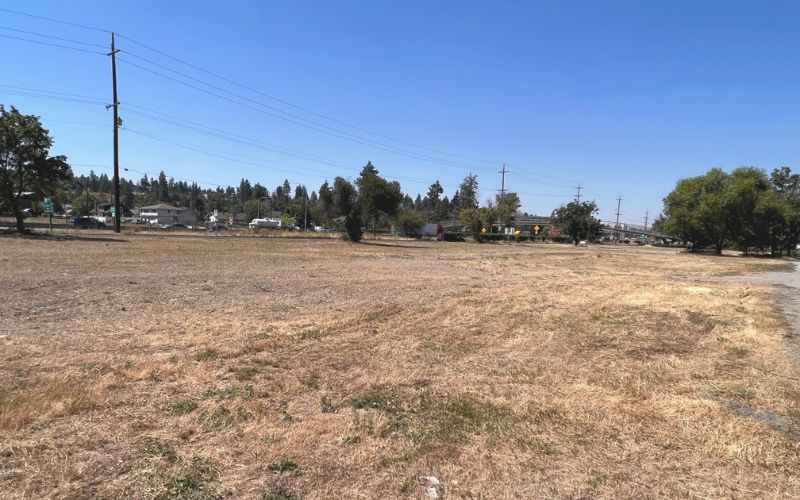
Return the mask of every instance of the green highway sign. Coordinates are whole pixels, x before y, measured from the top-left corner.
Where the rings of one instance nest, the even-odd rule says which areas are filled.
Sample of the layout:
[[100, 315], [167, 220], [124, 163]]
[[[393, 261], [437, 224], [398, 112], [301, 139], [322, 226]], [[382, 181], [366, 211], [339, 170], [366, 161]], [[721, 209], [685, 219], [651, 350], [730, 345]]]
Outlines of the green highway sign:
[[43, 208], [45, 213], [51, 213], [53, 212], [52, 203], [52, 199], [49, 197], [45, 197], [43, 203]]

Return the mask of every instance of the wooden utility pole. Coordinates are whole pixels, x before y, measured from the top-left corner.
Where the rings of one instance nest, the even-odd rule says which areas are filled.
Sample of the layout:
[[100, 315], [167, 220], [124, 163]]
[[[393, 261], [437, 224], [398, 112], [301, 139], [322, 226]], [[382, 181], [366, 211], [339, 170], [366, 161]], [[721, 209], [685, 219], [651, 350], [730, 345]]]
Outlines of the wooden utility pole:
[[121, 230], [120, 182], [119, 171], [119, 149], [118, 132], [119, 126], [118, 105], [116, 65], [116, 54], [118, 51], [115, 47], [115, 36], [112, 31], [111, 38], [111, 52], [107, 55], [111, 55], [112, 67], [113, 101], [111, 105], [106, 106], [106, 108], [113, 108], [113, 145], [114, 167], [114, 231], [119, 234]]
[[510, 172], [506, 170], [505, 164], [504, 163], [502, 169], [499, 173], [503, 174], [502, 175], [501, 180], [501, 189], [500, 191], [501, 197], [505, 195], [505, 190], [504, 186], [505, 174], [509, 173]]

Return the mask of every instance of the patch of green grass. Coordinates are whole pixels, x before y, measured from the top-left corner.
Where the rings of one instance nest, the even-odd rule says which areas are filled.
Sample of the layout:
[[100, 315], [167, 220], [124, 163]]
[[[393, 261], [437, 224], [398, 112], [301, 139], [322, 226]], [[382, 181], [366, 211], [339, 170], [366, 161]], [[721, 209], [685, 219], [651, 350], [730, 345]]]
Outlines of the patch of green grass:
[[232, 427], [234, 424], [248, 420], [248, 416], [243, 408], [237, 408], [233, 411], [221, 406], [217, 406], [214, 410], [203, 410], [198, 417], [199, 422], [206, 427], [216, 429]]
[[742, 385], [734, 385], [736, 386], [725, 387], [715, 386], [711, 388], [710, 392], [713, 396], [724, 397], [732, 397], [741, 400], [752, 400], [755, 396], [755, 392], [752, 388]]
[[149, 455], [156, 457], [163, 458], [170, 462], [177, 462], [179, 458], [177, 452], [168, 444], [158, 441], [153, 441], [145, 447], [143, 451]]
[[197, 402], [191, 399], [181, 399], [170, 404], [167, 408], [169, 412], [175, 415], [183, 415], [187, 414], [191, 412], [197, 408], [198, 404]]
[[348, 435], [343, 438], [342, 443], [347, 445], [350, 444], [356, 444], [360, 442], [361, 438], [358, 436]]
[[189, 462], [192, 472], [198, 475], [205, 480], [214, 480], [218, 479], [219, 473], [217, 469], [214, 466], [211, 460], [205, 457], [197, 456], [193, 456]]
[[195, 356], [195, 360], [200, 361], [213, 361], [219, 359], [220, 354], [216, 349], [207, 348], [198, 352]]
[[259, 373], [258, 368], [254, 367], [241, 367], [237, 368], [231, 368], [229, 371], [233, 372], [238, 381], [248, 381], [252, 379], [255, 375]]
[[194, 500], [219, 498], [211, 491], [206, 490], [202, 481], [189, 474], [184, 475], [176, 476], [171, 477], [164, 486], [165, 492], [158, 498], [167, 499], [190, 499]]
[[515, 440], [516, 446], [524, 450], [531, 451], [542, 454], [548, 455], [553, 453], [553, 449], [551, 445], [533, 436], [529, 436], [525, 437], [519, 437]]
[[270, 463], [267, 467], [268, 470], [275, 473], [292, 472], [296, 476], [301, 474], [301, 470], [298, 464], [294, 460], [287, 458], [285, 458], [277, 462]]
[[329, 396], [323, 395], [320, 399], [320, 405], [322, 413], [336, 413], [338, 409], [331, 400]]
[[386, 413], [395, 414], [403, 411], [402, 403], [396, 395], [387, 387], [383, 385], [373, 385], [369, 390], [355, 395], [349, 402], [354, 409], [375, 409]]
[[467, 438], [468, 434], [479, 433], [485, 430], [491, 432], [497, 429], [501, 421], [507, 414], [506, 410], [488, 401], [477, 401], [467, 395], [455, 395], [439, 396], [426, 392], [421, 395], [419, 403], [415, 412], [416, 430], [412, 436], [412, 440], [418, 445], [424, 445], [431, 442], [464, 442]]
[[261, 500], [298, 500], [301, 498], [299, 496], [293, 493], [281, 485], [277, 485], [266, 492], [261, 496]]
[[302, 340], [308, 339], [313, 340], [319, 339], [325, 337], [328, 333], [326, 330], [318, 328], [307, 328], [298, 332], [298, 338]]

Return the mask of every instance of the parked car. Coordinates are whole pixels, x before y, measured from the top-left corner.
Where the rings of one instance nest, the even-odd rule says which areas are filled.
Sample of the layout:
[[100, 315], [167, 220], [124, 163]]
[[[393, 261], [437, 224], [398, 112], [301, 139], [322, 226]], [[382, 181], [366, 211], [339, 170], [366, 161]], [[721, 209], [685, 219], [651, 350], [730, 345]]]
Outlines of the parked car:
[[229, 230], [229, 228], [223, 225], [222, 225], [213, 224], [208, 226], [208, 232], [214, 232], [225, 231]]
[[78, 229], [85, 229], [89, 228], [94, 229], [105, 229], [106, 227], [105, 223], [101, 222], [94, 218], [90, 217], [74, 217], [67, 222], [68, 226], [74, 227]]
[[184, 224], [176, 223], [174, 224], [166, 224], [162, 227], [166, 230], [184, 230], [189, 228]]

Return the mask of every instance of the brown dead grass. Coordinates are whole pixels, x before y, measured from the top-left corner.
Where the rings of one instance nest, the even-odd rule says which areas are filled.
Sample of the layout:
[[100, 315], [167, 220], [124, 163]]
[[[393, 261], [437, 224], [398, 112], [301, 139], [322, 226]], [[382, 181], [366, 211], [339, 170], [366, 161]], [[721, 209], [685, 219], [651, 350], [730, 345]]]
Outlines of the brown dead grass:
[[56, 240], [0, 239], [0, 289], [4, 290], [0, 330], [0, 497], [254, 497], [282, 491], [313, 498], [420, 498], [420, 476], [437, 476], [441, 495], [457, 498], [566, 497], [799, 497], [797, 424], [800, 420], [798, 371], [786, 355], [785, 322], [776, 314], [770, 287], [754, 284], [693, 281], [692, 276], [735, 274], [780, 265], [769, 261], [677, 254], [674, 250], [546, 245], [488, 245], [374, 241], [356, 245], [336, 241], [129, 235], [122, 238]]

